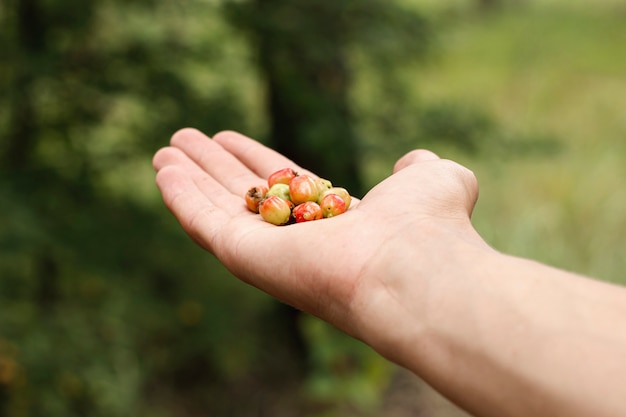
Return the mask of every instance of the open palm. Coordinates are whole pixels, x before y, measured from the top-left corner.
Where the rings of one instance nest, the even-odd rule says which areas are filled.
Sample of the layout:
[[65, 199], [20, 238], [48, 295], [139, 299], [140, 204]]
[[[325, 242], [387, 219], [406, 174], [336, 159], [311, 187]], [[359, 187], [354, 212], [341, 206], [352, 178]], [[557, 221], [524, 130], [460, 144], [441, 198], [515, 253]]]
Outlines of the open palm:
[[474, 238], [469, 220], [477, 195], [476, 181], [470, 171], [450, 161], [442, 160], [428, 151], [414, 151], [399, 160], [394, 169], [395, 173], [372, 189], [361, 201], [355, 200], [349, 211], [342, 215], [320, 221], [280, 226], [271, 225], [246, 209], [243, 196], [250, 187], [265, 183], [268, 174], [288, 166], [300, 173], [314, 175], [278, 153], [249, 138], [233, 132], [221, 132], [211, 139], [194, 129], [183, 129], [173, 136], [171, 146], [161, 149], [154, 157], [154, 167], [158, 171], [157, 182], [167, 206], [177, 218], [186, 232], [201, 246], [216, 256], [234, 275], [285, 302], [322, 318], [357, 336], [359, 327], [354, 312], [355, 307], [364, 303], [376, 304], [376, 293], [390, 285], [381, 273], [392, 258], [394, 249], [408, 239], [428, 240], [429, 233], [439, 233], [445, 229], [464, 230]]

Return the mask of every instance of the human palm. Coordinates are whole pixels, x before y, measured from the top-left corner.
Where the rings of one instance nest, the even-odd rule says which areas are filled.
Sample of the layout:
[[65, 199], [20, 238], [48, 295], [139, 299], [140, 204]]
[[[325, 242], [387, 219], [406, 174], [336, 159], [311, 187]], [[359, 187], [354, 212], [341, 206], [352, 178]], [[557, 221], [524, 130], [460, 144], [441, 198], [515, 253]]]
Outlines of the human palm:
[[290, 167], [301, 173], [312, 174], [281, 155], [253, 140], [233, 132], [223, 132], [210, 139], [194, 129], [183, 129], [173, 136], [171, 146], [158, 151], [153, 160], [157, 175], [157, 182], [167, 206], [177, 218], [186, 232], [201, 246], [213, 254], [236, 276], [287, 303], [332, 322], [349, 333], [356, 333], [354, 307], [387, 285], [382, 269], [392, 260], [394, 248], [416, 239], [428, 239], [428, 234], [435, 230], [460, 231], [475, 239], [469, 220], [477, 195], [475, 179], [468, 170], [450, 161], [445, 161], [426, 151], [411, 152], [397, 162], [394, 174], [376, 186], [360, 201], [355, 199], [346, 214], [321, 221], [301, 223], [280, 227], [269, 224], [246, 209], [242, 196], [250, 187], [264, 183], [268, 175], [281, 168]]

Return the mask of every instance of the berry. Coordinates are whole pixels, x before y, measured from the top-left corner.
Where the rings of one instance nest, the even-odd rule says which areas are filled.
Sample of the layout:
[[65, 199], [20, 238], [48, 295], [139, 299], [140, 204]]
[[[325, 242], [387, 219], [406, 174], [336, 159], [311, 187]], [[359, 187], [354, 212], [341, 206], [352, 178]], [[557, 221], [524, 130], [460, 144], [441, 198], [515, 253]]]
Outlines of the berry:
[[351, 197], [349, 193], [345, 188], [339, 187], [333, 187], [323, 192], [321, 198], [328, 194], [334, 194], [338, 195], [343, 199], [346, 206], [346, 210], [350, 207], [351, 201]]
[[317, 185], [319, 193], [321, 198], [322, 193], [326, 191], [327, 190], [332, 188], [332, 183], [328, 180], [321, 178], [317, 178], [315, 181]]
[[279, 225], [285, 224], [290, 220], [291, 214], [291, 206], [290, 202], [284, 200], [277, 196], [270, 196], [265, 199], [259, 207], [259, 212], [264, 220], [272, 224]]
[[322, 219], [323, 217], [322, 209], [320, 207], [316, 202], [311, 201], [307, 201], [298, 205], [294, 207], [292, 215], [297, 223], [305, 222], [310, 221]]
[[275, 183], [267, 192], [266, 196], [274, 195], [279, 197], [283, 199], [284, 200], [291, 200], [290, 196], [290, 192], [289, 185], [281, 183]]
[[305, 175], [300, 175], [291, 179], [289, 186], [291, 201], [296, 205], [309, 201], [317, 202], [320, 193], [316, 181], [312, 177]]
[[330, 181], [323, 178], [316, 178], [306, 175], [300, 175], [290, 168], [285, 168], [271, 174], [268, 178], [268, 185], [258, 186], [250, 188], [245, 196], [245, 202], [248, 209], [253, 212], [260, 214], [263, 220], [275, 225], [282, 225], [297, 222], [303, 222], [336, 216], [345, 212], [351, 204], [351, 196], [345, 188], [334, 187]]
[[271, 174], [268, 178], [268, 184], [269, 188], [276, 184], [289, 184], [290, 180], [298, 175], [293, 169], [289, 168], [285, 168]]
[[323, 217], [327, 218], [342, 214], [346, 211], [346, 205], [342, 197], [336, 194], [329, 193], [324, 196], [319, 204], [323, 215]]
[[247, 208], [251, 211], [255, 213], [259, 213], [259, 206], [261, 202], [265, 197], [266, 193], [268, 192], [268, 188], [262, 184], [261, 186], [251, 187], [247, 192], [245, 196], [245, 200]]

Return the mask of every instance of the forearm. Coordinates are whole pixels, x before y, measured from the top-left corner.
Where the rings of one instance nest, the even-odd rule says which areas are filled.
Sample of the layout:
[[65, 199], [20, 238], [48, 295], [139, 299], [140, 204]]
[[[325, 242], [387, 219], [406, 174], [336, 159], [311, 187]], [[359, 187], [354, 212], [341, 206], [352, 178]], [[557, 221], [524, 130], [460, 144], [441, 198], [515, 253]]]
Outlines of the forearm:
[[[587, 279], [533, 262], [501, 254], [472, 239], [459, 239], [454, 235], [443, 233], [434, 239], [421, 242], [422, 254], [396, 254], [396, 260], [387, 266], [386, 289], [389, 293], [387, 310], [395, 314], [395, 319], [386, 318], [397, 332], [389, 331], [391, 343], [374, 338], [382, 353], [417, 373], [445, 395], [477, 415], [484, 416], [578, 416], [626, 416], [626, 324], [626, 292], [623, 288]], [[420, 279], [405, 280], [408, 273]]]

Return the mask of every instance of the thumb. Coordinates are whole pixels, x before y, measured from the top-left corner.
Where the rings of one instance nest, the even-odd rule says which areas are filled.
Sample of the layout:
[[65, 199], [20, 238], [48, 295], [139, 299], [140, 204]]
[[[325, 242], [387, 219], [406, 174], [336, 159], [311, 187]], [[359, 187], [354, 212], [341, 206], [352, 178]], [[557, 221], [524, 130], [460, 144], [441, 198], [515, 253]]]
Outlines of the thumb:
[[418, 149], [409, 152], [400, 158], [395, 164], [393, 170], [393, 174], [407, 167], [416, 163], [427, 161], [441, 159], [436, 154], [430, 151], [422, 149]]
[[[395, 174], [411, 166], [430, 161], [440, 161], [434, 165], [430, 164], [430, 169], [426, 170], [437, 179], [428, 183], [435, 184], [438, 188], [438, 194], [442, 190], [447, 190], [453, 194], [447, 195], [457, 203], [457, 207], [463, 207], [466, 214], [471, 217], [475, 205], [478, 197], [478, 185], [477, 180], [473, 172], [465, 167], [451, 160], [443, 160], [433, 152], [427, 150], [419, 149], [409, 152], [400, 158], [394, 166], [393, 173]], [[416, 169], [415, 172], [420, 171], [420, 169]]]

